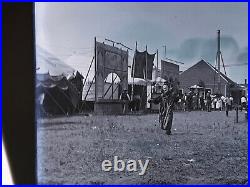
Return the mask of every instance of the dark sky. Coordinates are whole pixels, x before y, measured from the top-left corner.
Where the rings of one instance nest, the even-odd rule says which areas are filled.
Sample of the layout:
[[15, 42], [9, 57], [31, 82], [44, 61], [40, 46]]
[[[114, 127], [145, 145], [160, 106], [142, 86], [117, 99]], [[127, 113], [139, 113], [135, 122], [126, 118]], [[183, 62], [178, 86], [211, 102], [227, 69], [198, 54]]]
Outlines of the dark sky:
[[[214, 65], [216, 52], [216, 42], [217, 30], [221, 29], [221, 50], [224, 58], [225, 64], [239, 64], [248, 62], [248, 3], [36, 3], [36, 34], [37, 44], [53, 53], [61, 59], [66, 61], [74, 68], [80, 71], [87, 66], [81, 63], [89, 63], [93, 55], [94, 37], [97, 36], [97, 40], [102, 42], [106, 38], [121, 42], [133, 49], [135, 48], [135, 42], [138, 41], [138, 50], [144, 50], [147, 44], [150, 53], [155, 52], [158, 48], [161, 58], [164, 58], [163, 44], [167, 46], [167, 52], [165, 56], [186, 63], [181, 68], [183, 71], [200, 60], [203, 59]], [[226, 69], [230, 78], [237, 82], [243, 82], [247, 75], [247, 66], [234, 66]], [[71, 62], [66, 59], [73, 55], [81, 55], [86, 62]], [[133, 50], [130, 53], [130, 62], [133, 55]]]

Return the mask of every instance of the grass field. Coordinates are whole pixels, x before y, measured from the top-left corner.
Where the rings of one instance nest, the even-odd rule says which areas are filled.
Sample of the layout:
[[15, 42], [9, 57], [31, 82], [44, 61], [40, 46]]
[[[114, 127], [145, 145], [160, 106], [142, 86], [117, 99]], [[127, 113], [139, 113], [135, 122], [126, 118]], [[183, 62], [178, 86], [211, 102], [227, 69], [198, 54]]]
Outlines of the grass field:
[[[243, 112], [239, 112], [239, 123], [235, 123], [235, 111], [231, 111], [228, 118], [225, 116], [225, 112], [207, 112], [195, 111], [193, 112], [175, 112], [171, 136], [166, 135], [164, 131], [159, 127], [157, 114], [139, 115], [109, 116], [96, 116], [94, 115], [84, 116], [61, 117], [41, 119], [38, 120], [38, 183], [43, 184], [151, 184], [245, 184], [248, 180], [248, 124]], [[101, 168], [102, 161], [106, 159], [113, 161], [114, 155], [124, 160], [133, 159], [150, 160], [147, 170], [144, 176], [139, 176], [137, 172], [104, 172]]]

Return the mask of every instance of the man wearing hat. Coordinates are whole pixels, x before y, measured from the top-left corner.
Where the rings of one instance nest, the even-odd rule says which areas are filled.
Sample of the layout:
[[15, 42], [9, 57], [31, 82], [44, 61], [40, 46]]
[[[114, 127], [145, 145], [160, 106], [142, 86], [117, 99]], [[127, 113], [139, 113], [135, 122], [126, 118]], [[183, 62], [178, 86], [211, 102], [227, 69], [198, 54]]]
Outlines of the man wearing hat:
[[130, 100], [130, 97], [128, 93], [128, 90], [126, 89], [124, 89], [120, 96], [120, 100], [122, 100], [123, 104], [123, 114], [125, 114], [126, 110], [126, 103], [127, 105]]
[[167, 135], [169, 135], [171, 134], [171, 130], [173, 117], [173, 110], [175, 103], [177, 103], [179, 99], [179, 84], [178, 82], [174, 82], [170, 80], [169, 82], [165, 82], [162, 90], [162, 94], [158, 97], [152, 100], [150, 100], [150, 102], [154, 102], [155, 104], [159, 104], [160, 102], [159, 120], [162, 129], [165, 130], [166, 130]]
[[209, 112], [211, 112], [211, 108], [212, 100], [211, 95], [209, 90], [206, 96], [207, 110]]

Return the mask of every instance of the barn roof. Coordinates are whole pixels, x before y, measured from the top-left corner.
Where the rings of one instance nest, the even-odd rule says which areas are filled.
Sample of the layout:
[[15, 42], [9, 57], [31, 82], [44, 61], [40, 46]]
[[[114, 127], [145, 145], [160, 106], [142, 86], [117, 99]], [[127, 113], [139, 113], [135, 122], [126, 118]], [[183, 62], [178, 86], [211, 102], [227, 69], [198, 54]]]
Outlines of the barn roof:
[[[210, 68], [213, 69], [211, 70], [216, 72], [214, 73], [218, 73], [218, 69], [213, 66], [208, 62], [206, 62], [206, 61], [202, 59], [203, 60], [201, 60], [186, 70], [180, 73], [182, 74], [190, 69], [194, 66], [200, 63], [204, 63], [205, 64]], [[235, 84], [235, 82], [231, 80], [231, 79], [221, 72], [220, 73], [221, 78], [223, 78], [226, 82], [230, 83]]]
[[[220, 73], [221, 77], [225, 79], [228, 83], [235, 83], [235, 82], [231, 80], [231, 79], [221, 72]], [[218, 69], [217, 69], [209, 63], [203, 60], [200, 61], [203, 61], [209, 65], [213, 70], [214, 71], [217, 73], [218, 73]]]

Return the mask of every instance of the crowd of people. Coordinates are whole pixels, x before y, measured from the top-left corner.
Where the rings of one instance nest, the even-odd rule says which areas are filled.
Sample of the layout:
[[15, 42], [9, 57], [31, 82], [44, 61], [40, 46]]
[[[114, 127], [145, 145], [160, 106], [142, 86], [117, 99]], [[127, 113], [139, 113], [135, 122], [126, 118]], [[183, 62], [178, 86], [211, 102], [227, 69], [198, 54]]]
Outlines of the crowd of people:
[[[213, 95], [209, 92], [208, 92], [204, 95], [205, 94], [201, 92], [195, 93], [191, 91], [187, 94], [185, 94], [181, 97], [176, 105], [176, 109], [179, 110], [188, 111], [199, 110], [211, 112], [212, 111], [229, 111], [233, 109], [234, 105], [234, 100], [232, 96], [226, 97], [228, 96], [220, 95]], [[242, 95], [240, 105], [240, 110], [246, 110], [247, 108], [247, 99], [244, 95], [243, 97]]]
[[[213, 94], [209, 91], [204, 93], [204, 90], [192, 90], [186, 94], [182, 94], [180, 91], [179, 82], [170, 80], [165, 82], [162, 86], [154, 85], [153, 92], [159, 94], [152, 98], [147, 101], [151, 104], [159, 105], [159, 122], [161, 126], [161, 129], [165, 130], [167, 135], [171, 135], [171, 130], [173, 118], [173, 111], [178, 110], [189, 111], [198, 110], [210, 112], [214, 110], [215, 111], [226, 111], [226, 115], [228, 116], [230, 110], [234, 108], [247, 111], [247, 97], [243, 96], [240, 99], [240, 104], [236, 100], [234, 103], [234, 98], [230, 95], [229, 97], [221, 94]], [[124, 90], [121, 95], [119, 99], [123, 101], [123, 113], [126, 114], [126, 106], [128, 106], [129, 111], [136, 111], [140, 109], [141, 98], [136, 95], [131, 99], [129, 95], [127, 90]], [[140, 104], [137, 106], [136, 101]]]
[[[219, 94], [213, 94], [209, 91], [205, 93], [204, 91], [196, 91], [192, 90], [188, 93], [183, 94], [179, 94], [178, 102], [176, 102], [174, 108], [175, 110], [190, 111], [199, 111], [197, 110], [210, 112], [213, 111], [229, 111], [236, 107], [236, 102], [232, 96], [233, 95], [227, 96], [226, 96]], [[120, 96], [120, 100], [126, 101], [128, 105], [128, 110], [131, 111], [139, 111], [141, 107], [141, 101], [142, 103], [141, 96], [139, 95], [135, 95], [132, 97], [129, 95], [127, 90], [124, 90]], [[241, 111], [243, 110], [247, 110], [247, 97], [243, 96], [240, 99], [240, 103], [238, 104], [237, 105]], [[160, 87], [162, 88], [158, 88], [162, 93], [163, 86]], [[156, 84], [153, 91], [156, 91], [157, 86]]]

